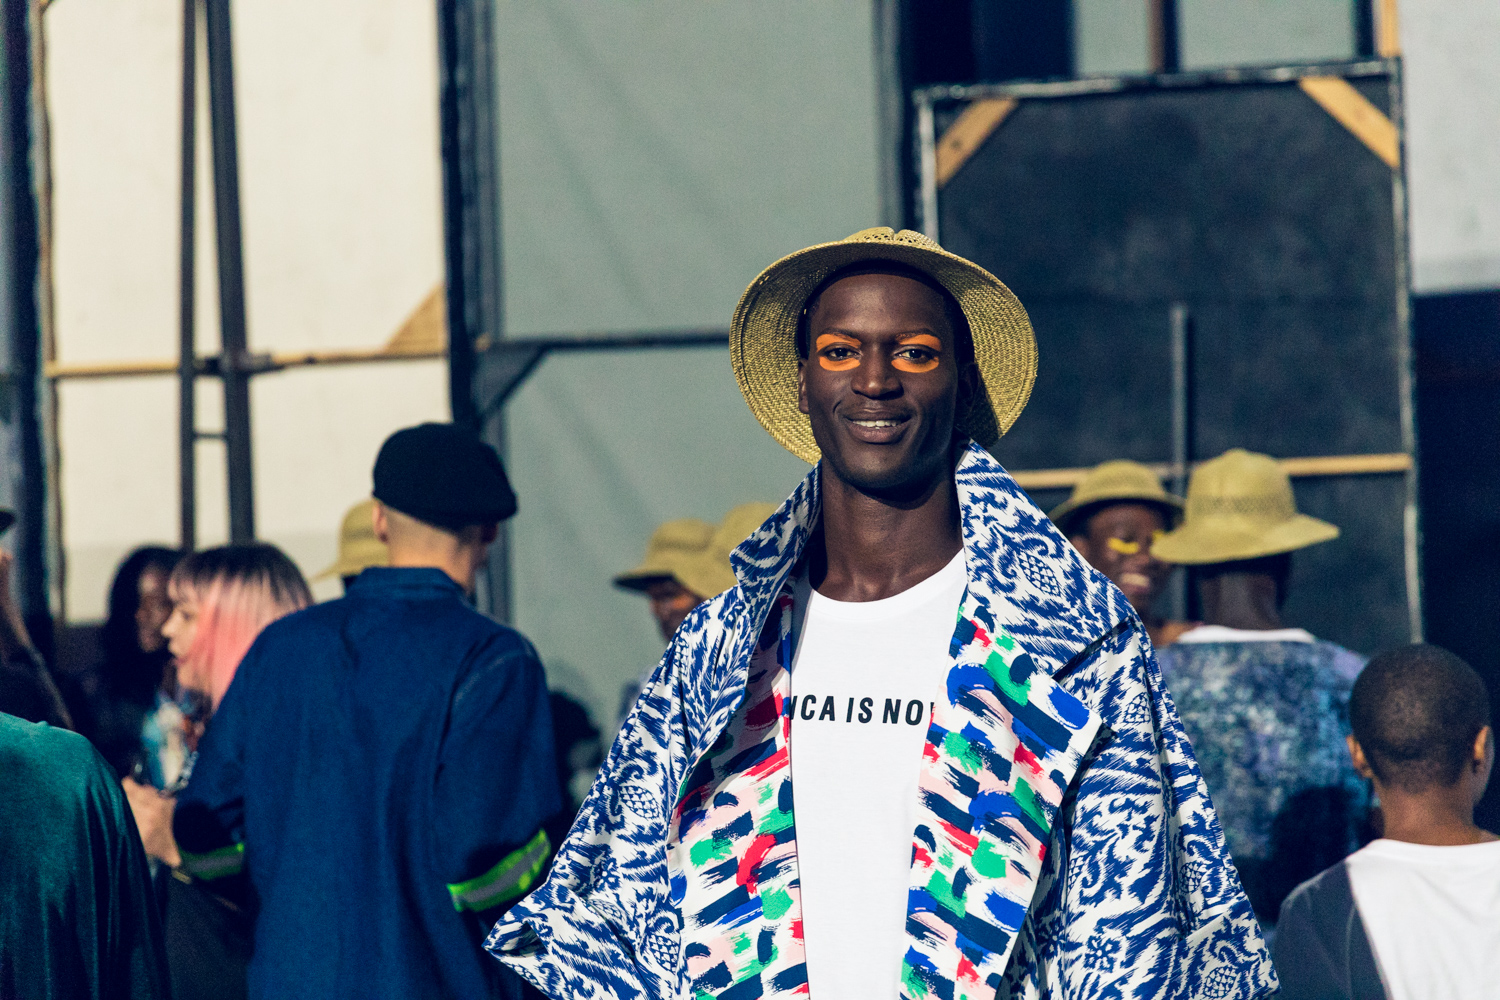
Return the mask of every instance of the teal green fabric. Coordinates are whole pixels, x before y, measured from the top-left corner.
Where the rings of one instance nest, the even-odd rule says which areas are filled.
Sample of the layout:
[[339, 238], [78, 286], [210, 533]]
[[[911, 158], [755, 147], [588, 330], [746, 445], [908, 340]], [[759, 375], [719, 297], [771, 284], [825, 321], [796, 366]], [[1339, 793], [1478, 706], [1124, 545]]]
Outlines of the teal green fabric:
[[151, 890], [144, 852], [122, 789], [112, 772], [86, 739], [74, 733], [0, 714], [0, 997], [45, 1000], [139, 1000], [169, 997], [166, 962], [159, 916]]

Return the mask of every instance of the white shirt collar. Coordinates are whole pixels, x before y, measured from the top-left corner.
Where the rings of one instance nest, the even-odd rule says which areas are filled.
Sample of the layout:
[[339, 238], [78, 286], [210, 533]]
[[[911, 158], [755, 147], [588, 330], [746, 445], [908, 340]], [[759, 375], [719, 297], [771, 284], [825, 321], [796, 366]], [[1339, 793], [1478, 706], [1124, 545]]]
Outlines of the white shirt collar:
[[1270, 630], [1246, 630], [1217, 625], [1201, 625], [1184, 633], [1176, 639], [1176, 643], [1228, 643], [1251, 642], [1287, 642], [1312, 643], [1316, 641], [1315, 637], [1305, 630], [1298, 628], [1289, 628]]

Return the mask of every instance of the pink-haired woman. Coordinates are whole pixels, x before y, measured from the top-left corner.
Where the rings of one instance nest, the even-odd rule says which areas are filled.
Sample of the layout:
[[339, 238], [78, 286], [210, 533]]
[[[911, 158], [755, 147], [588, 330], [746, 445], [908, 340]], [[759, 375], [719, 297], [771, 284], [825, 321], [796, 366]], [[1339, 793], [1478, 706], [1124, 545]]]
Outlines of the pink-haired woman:
[[200, 724], [217, 708], [247, 650], [267, 624], [313, 603], [309, 589], [297, 566], [275, 545], [261, 543], [210, 548], [190, 555], [175, 568], [167, 586], [174, 610], [162, 630], [176, 661], [178, 683], [190, 702], [197, 700]]
[[[162, 629], [174, 661], [188, 745], [192, 750], [228, 689], [242, 660], [261, 631], [269, 624], [312, 603], [310, 591], [299, 569], [274, 545], [259, 543], [212, 548], [191, 554], [176, 565], [167, 584], [173, 611]], [[168, 928], [168, 963], [174, 997], [185, 998], [243, 996], [251, 938], [240, 890], [233, 886], [209, 887], [195, 881], [168, 878], [165, 922]], [[191, 757], [176, 785], [165, 794], [127, 779], [126, 791], [148, 854], [177, 869], [182, 860], [172, 835], [173, 792], [191, 775]]]
[[[178, 563], [167, 582], [172, 611], [162, 630], [175, 661], [179, 705], [183, 707], [188, 748], [195, 751], [197, 740], [228, 688], [241, 661], [261, 631], [273, 621], [313, 603], [309, 589], [298, 567], [275, 545], [258, 543], [210, 548], [189, 555]], [[185, 782], [192, 769], [190, 761], [175, 785], [163, 794], [127, 779], [125, 784], [148, 854], [176, 867], [181, 861], [171, 834], [171, 792]]]

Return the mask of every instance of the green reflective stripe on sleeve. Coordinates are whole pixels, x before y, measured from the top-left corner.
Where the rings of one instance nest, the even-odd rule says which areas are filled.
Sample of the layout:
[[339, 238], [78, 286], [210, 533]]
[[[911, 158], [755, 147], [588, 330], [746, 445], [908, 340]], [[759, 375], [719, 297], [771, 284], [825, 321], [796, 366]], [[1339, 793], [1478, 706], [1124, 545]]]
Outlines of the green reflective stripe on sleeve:
[[184, 850], [179, 850], [182, 857], [182, 868], [194, 877], [205, 880], [211, 880], [239, 873], [244, 867], [244, 845], [238, 843], [203, 854], [197, 854]]
[[551, 847], [546, 832], [540, 830], [526, 845], [507, 856], [485, 873], [471, 880], [447, 886], [456, 910], [484, 911], [522, 896], [533, 886], [545, 866]]

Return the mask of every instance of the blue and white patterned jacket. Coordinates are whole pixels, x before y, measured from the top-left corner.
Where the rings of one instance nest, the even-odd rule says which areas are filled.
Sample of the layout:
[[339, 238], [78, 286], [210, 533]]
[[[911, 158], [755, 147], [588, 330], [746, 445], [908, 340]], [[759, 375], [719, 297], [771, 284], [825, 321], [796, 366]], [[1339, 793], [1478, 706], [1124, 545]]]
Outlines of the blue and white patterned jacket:
[[[1223, 837], [1142, 625], [1120, 593], [1084, 561], [985, 449], [970, 444], [955, 471], [969, 580], [952, 645], [954, 664], [936, 700], [924, 755], [902, 981], [893, 991], [910, 998], [1255, 998], [1275, 992], [1276, 982], [1261, 934], [1225, 850]], [[789, 581], [819, 512], [817, 469], [732, 557], [739, 585], [700, 607], [685, 621], [626, 721], [545, 883], [496, 923], [486, 946], [553, 999], [806, 997], [789, 757]]]

